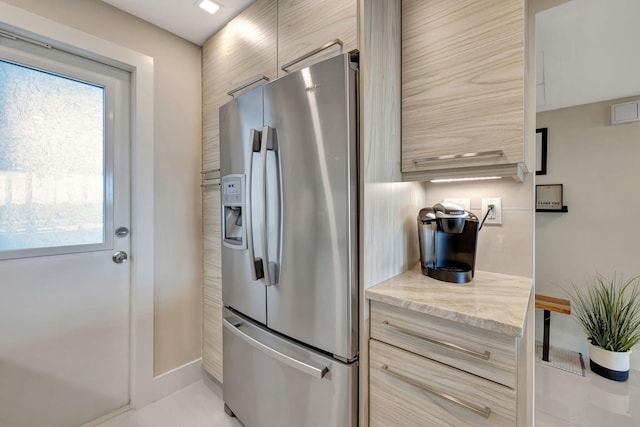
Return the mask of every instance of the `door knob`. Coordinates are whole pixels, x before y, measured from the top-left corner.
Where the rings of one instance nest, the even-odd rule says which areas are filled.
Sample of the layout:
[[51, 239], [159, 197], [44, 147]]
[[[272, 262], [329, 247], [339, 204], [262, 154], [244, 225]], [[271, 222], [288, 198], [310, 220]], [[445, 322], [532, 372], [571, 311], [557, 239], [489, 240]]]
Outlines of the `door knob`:
[[114, 263], [119, 264], [121, 264], [127, 261], [128, 257], [127, 253], [123, 251], [119, 251], [115, 253], [112, 258]]

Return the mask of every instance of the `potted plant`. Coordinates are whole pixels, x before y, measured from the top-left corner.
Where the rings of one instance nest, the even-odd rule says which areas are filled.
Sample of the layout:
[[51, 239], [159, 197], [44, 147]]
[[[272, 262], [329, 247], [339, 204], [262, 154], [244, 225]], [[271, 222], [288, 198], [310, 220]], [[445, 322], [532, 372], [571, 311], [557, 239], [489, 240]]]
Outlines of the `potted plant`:
[[573, 289], [569, 292], [572, 305], [572, 313], [585, 332], [591, 344], [590, 349], [590, 366], [592, 371], [606, 378], [618, 381], [626, 381], [629, 376], [631, 348], [640, 340], [640, 300], [639, 275], [626, 281], [614, 274], [610, 278], [597, 273], [590, 287], [584, 288], [573, 285]]

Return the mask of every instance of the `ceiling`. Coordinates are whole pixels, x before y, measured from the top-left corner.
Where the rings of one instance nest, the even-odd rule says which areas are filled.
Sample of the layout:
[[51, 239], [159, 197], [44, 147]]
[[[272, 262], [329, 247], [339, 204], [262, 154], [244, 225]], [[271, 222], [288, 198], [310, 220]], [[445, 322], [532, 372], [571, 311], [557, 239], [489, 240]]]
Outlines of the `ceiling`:
[[230, 20], [256, 0], [212, 0], [221, 7], [215, 14], [211, 15], [198, 7], [198, 0], [102, 0], [102, 1], [164, 29], [197, 45], [201, 46], [209, 37], [220, 29]]

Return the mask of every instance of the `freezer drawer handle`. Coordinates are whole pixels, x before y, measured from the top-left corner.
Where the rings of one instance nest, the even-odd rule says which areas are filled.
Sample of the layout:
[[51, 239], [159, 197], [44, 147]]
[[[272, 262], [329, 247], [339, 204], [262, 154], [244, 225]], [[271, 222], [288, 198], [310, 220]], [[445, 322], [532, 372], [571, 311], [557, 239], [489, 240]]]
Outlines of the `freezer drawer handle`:
[[380, 367], [381, 371], [402, 381], [410, 384], [430, 394], [435, 395], [441, 398], [457, 405], [483, 417], [489, 419], [492, 410], [488, 407], [482, 408], [458, 398], [439, 391], [412, 378], [403, 375], [390, 369], [385, 363]]
[[322, 379], [329, 371], [328, 367], [319, 368], [296, 359], [280, 352], [247, 335], [239, 329], [242, 323], [234, 325], [226, 319], [223, 319], [224, 327], [251, 346], [263, 352], [269, 356], [289, 366], [318, 379]]
[[394, 325], [390, 323], [386, 320], [381, 323], [397, 330], [403, 333], [432, 343], [440, 346], [484, 360], [489, 360], [491, 353], [488, 351], [480, 352], [469, 349], [450, 343], [444, 341], [436, 340], [414, 332], [404, 328]]
[[329, 42], [320, 47], [309, 52], [297, 58], [292, 61], [285, 64], [281, 67], [281, 70], [287, 72], [290, 67], [327, 49], [332, 46], [337, 45], [343, 48], [343, 43], [340, 39], [336, 39]]
[[464, 159], [485, 156], [496, 156], [500, 157], [504, 155], [504, 150], [491, 150], [493, 151], [476, 152], [457, 154], [444, 155], [431, 157], [421, 158], [413, 160], [414, 165], [421, 163], [435, 161], [443, 160]]

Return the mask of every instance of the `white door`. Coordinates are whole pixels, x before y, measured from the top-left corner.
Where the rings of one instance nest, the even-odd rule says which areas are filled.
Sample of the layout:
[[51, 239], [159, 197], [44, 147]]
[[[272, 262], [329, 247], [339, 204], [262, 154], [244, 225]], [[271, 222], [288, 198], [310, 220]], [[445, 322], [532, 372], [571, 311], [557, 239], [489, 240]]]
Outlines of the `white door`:
[[0, 426], [77, 426], [129, 404], [130, 354], [130, 270], [128, 262], [117, 263], [130, 253], [130, 208], [129, 159], [130, 145], [129, 106], [130, 76], [127, 72], [83, 58], [23, 41], [0, 38]]

